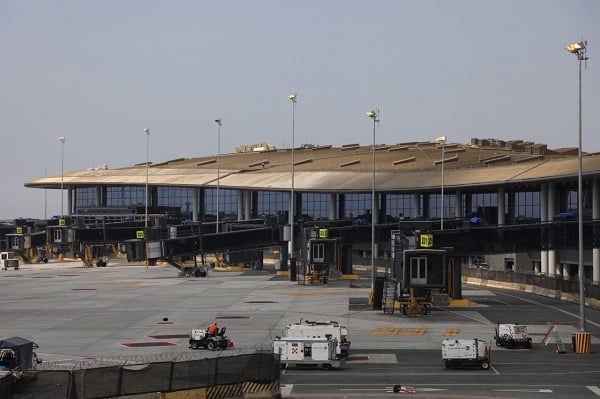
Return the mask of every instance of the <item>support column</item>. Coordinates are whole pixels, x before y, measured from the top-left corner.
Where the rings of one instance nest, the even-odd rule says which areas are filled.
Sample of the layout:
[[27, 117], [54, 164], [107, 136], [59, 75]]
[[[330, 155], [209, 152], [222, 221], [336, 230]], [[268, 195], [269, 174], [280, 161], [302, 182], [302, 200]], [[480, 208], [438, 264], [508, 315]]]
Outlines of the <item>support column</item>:
[[[555, 246], [555, 235], [553, 229], [548, 236], [548, 276], [556, 276], [556, 264], [557, 260]], [[547, 221], [553, 221], [556, 213], [556, 187], [555, 183], [548, 183], [548, 196], [547, 217]]]
[[[593, 229], [595, 238], [593, 244], [593, 251], [592, 255], [593, 261], [593, 269], [592, 278], [594, 283], [596, 284], [600, 283], [600, 242], [598, 242], [598, 237], [600, 237], [600, 226], [595, 225]], [[592, 191], [592, 215], [594, 220], [600, 219], [600, 179], [596, 178], [593, 180]]]
[[462, 219], [463, 217], [463, 207], [462, 192], [458, 190], [455, 193], [455, 218], [458, 219]]
[[472, 192], [471, 194], [470, 192], [465, 194], [465, 217], [469, 219], [471, 219], [472, 215]]
[[505, 200], [505, 189], [503, 186], [499, 186], [497, 190], [497, 224], [500, 225], [505, 225], [506, 223]]
[[[540, 209], [540, 216], [542, 224], [547, 221], [548, 207], [548, 189], [546, 184], [542, 184], [540, 187], [540, 202], [541, 200]], [[541, 267], [541, 271], [539, 271], [545, 275], [548, 275], [548, 244], [547, 239], [541, 243], [540, 259]], [[543, 229], [548, 227], [542, 226], [542, 230]]]
[[335, 194], [330, 194], [329, 209], [329, 214], [328, 219], [333, 221], [337, 219], [337, 195]]
[[429, 201], [430, 199], [429, 194], [425, 193], [426, 194], [421, 194], [422, 202], [422, 210], [421, 208], [422, 215], [424, 219], [429, 219], [431, 218], [430, 211], [430, 206]]
[[570, 274], [571, 266], [570, 264], [563, 264], [563, 277], [564, 279], [568, 279], [570, 278]]
[[198, 200], [199, 196], [197, 188], [192, 188], [192, 221], [194, 222], [198, 222]]
[[345, 194], [338, 194], [338, 214], [337, 218], [340, 219], [345, 219], [349, 217], [350, 216], [346, 214], [345, 199]]
[[100, 186], [96, 186], [95, 204], [96, 207], [100, 207], [103, 206], [102, 203], [102, 187]]
[[70, 186], [68, 189], [67, 187], [67, 215], [70, 216], [72, 215], [73, 205], [73, 190]]
[[237, 190], [237, 220], [239, 221], [243, 220], [244, 216], [244, 195], [245, 191], [243, 190]]
[[380, 197], [378, 193], [375, 193], [375, 199], [373, 202], [376, 208], [371, 210], [372, 215], [371, 216], [375, 222], [376, 224], [380, 222], [379, 219], [379, 213], [380, 205], [379, 200], [380, 202]]
[[244, 220], [250, 220], [251, 218], [251, 191], [246, 190], [243, 192], [244, 210]]
[[509, 191], [507, 196], [508, 198], [508, 212], [507, 219], [509, 224], [514, 224], [516, 221], [515, 208], [516, 210], [516, 193], [513, 191]]
[[421, 205], [421, 196], [419, 193], [415, 193], [413, 197], [413, 210], [414, 214], [412, 216], [413, 219], [416, 219], [419, 215], [420, 217], [422, 212]]

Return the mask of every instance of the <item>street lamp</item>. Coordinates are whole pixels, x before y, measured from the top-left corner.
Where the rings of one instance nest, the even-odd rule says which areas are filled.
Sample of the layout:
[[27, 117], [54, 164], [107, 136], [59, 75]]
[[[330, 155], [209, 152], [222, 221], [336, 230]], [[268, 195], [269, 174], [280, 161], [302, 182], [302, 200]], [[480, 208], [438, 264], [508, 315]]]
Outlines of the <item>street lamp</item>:
[[442, 150], [441, 169], [441, 226], [440, 228], [443, 232], [444, 228], [444, 155], [445, 145], [447, 138], [446, 136], [440, 136], [436, 138], [436, 142], [441, 143]]
[[373, 121], [373, 134], [372, 157], [372, 193], [371, 228], [371, 287], [372, 293], [374, 296], [375, 284], [375, 252], [375, 239], [376, 205], [375, 189], [376, 175], [375, 153], [376, 137], [376, 126], [379, 121], [378, 116], [380, 110], [372, 110], [365, 113], [367, 117], [371, 118]]
[[221, 133], [222, 119], [216, 119], [215, 121], [218, 126], [218, 142], [217, 165], [217, 178], [216, 201], [216, 233], [219, 233], [219, 199], [220, 177], [220, 137]]
[[61, 143], [61, 218], [65, 217], [64, 216], [64, 146], [65, 136], [61, 136], [57, 138]]
[[148, 128], [144, 128], [143, 131], [146, 135], [146, 163], [145, 190], [145, 219], [144, 217], [145, 223], [144, 225], [146, 229], [148, 226], [148, 180], [149, 162], [148, 158], [149, 150], [149, 141], [150, 129]]
[[577, 56], [579, 68], [579, 120], [578, 143], [578, 238], [579, 242], [578, 251], [579, 292], [580, 300], [580, 324], [581, 332], [586, 332], [585, 305], [585, 294], [584, 290], [585, 276], [583, 260], [583, 222], [582, 179], [582, 71], [581, 64], [588, 59], [586, 54], [587, 46], [587, 41], [583, 41], [568, 45], [564, 48], [569, 52]]
[[295, 139], [295, 109], [297, 101], [297, 95], [294, 93], [287, 96], [292, 103], [292, 135], [291, 158], [291, 183], [290, 206], [289, 218], [290, 228], [290, 242], [289, 246], [290, 266], [290, 279], [295, 281], [295, 275], [296, 271], [295, 268], [294, 245], [294, 227], [295, 205], [295, 192], [294, 188], [295, 168], [295, 159], [294, 155]]

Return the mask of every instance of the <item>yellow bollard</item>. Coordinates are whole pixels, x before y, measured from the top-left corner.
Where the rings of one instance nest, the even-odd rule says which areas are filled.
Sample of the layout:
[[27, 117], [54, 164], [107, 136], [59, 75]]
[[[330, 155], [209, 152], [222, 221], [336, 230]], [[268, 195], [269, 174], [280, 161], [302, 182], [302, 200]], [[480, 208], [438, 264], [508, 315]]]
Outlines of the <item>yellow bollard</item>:
[[591, 353], [591, 334], [587, 332], [576, 332], [575, 335], [575, 353], [587, 354]]

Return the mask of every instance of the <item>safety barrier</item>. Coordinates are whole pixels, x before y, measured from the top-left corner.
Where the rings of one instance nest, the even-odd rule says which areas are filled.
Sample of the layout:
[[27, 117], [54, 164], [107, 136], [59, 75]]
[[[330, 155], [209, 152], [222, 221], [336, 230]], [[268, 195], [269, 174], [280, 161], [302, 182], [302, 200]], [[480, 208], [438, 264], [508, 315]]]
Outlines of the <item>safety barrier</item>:
[[274, 398], [279, 394], [280, 362], [276, 355], [266, 352], [220, 357], [187, 361], [143, 364], [130, 364], [79, 370], [43, 370], [32, 372], [32, 376], [22, 383], [22, 388], [16, 393], [14, 389], [0, 390], [0, 399], [32, 399], [36, 398], [79, 399], [118, 398], [134, 395], [138, 398], [155, 398], [157, 393], [164, 394], [160, 397], [186, 397], [185, 392], [194, 392], [208, 399], [221, 399], [235, 397], [251, 397]]

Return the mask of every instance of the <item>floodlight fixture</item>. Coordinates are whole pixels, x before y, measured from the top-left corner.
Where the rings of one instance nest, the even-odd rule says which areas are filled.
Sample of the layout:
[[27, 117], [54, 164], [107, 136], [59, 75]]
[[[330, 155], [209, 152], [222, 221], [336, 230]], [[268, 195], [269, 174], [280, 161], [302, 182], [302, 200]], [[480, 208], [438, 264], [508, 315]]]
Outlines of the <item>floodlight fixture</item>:
[[150, 129], [148, 128], [144, 128], [143, 131], [146, 135], [146, 159], [145, 182], [145, 213], [144, 222], [145, 220], [144, 227], [147, 228], [148, 226], [148, 180], [149, 162], [148, 157], [149, 159], [149, 141]]
[[217, 134], [218, 138], [217, 159], [217, 177], [216, 200], [216, 233], [219, 233], [219, 227], [220, 219], [219, 215], [220, 211], [219, 207], [220, 203], [220, 199], [219, 195], [220, 189], [220, 140], [221, 134], [222, 118], [213, 120], [218, 124], [218, 130]]
[[587, 61], [587, 39], [582, 41], [568, 45], [564, 48], [569, 52], [576, 55], [578, 60], [579, 74], [579, 111], [578, 120], [579, 124], [578, 135], [578, 188], [577, 192], [578, 206], [577, 210], [578, 216], [578, 263], [579, 285], [580, 319], [580, 326], [581, 332], [586, 332], [585, 301], [585, 292], [584, 288], [585, 280], [585, 269], [583, 257], [583, 242], [584, 238], [583, 233], [583, 216], [584, 212], [583, 205], [582, 158], [582, 66], [581, 68], [582, 61]]
[[64, 148], [65, 136], [61, 136], [57, 138], [61, 143], [61, 218], [64, 217]]

